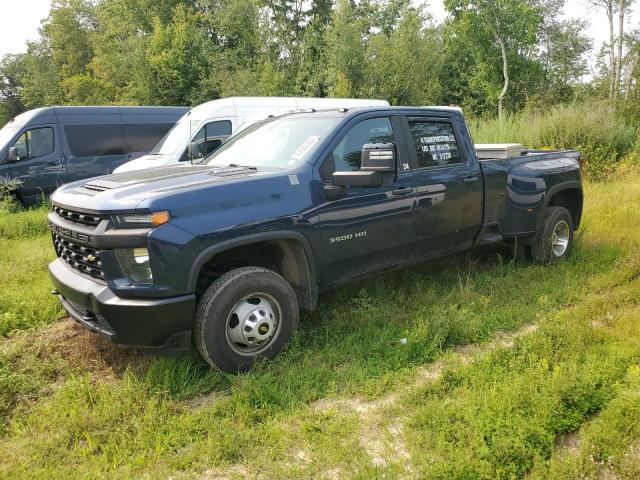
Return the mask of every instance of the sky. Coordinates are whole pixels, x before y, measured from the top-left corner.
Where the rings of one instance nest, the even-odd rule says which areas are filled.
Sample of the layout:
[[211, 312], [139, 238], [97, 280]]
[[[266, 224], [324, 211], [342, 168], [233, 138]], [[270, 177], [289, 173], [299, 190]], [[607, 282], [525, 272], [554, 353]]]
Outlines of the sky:
[[[26, 51], [26, 41], [38, 39], [38, 30], [41, 20], [47, 16], [52, 0], [0, 0], [0, 57], [8, 53], [21, 53]], [[587, 8], [582, 0], [567, 0], [565, 11], [566, 17], [587, 19], [590, 23], [588, 34], [593, 38], [595, 47], [594, 52], [598, 50], [602, 42], [608, 39], [608, 26], [604, 12]], [[432, 14], [436, 22], [441, 22], [445, 15], [443, 0], [427, 0], [427, 11]], [[627, 18], [625, 27], [626, 31], [638, 28], [640, 15], [633, 11]], [[413, 3], [426, 3], [423, 1], [417, 0]], [[593, 54], [590, 63], [595, 62]]]

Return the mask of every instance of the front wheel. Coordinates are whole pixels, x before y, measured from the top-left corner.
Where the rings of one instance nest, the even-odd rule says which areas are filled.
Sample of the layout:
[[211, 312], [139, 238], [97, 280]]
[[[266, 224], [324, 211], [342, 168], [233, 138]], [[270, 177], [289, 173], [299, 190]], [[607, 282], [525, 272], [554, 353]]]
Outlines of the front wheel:
[[572, 250], [574, 229], [572, 218], [570, 213], [566, 208], [555, 206], [546, 209], [538, 231], [531, 246], [531, 251], [532, 257], [535, 263], [544, 264], [552, 264], [568, 258]]
[[274, 358], [290, 340], [297, 326], [299, 316], [297, 298], [292, 288], [286, 280], [274, 271], [258, 267], [244, 267], [229, 271], [220, 277], [206, 290], [199, 303], [196, 313], [194, 339], [199, 352], [206, 362], [226, 372], [232, 373], [249, 369], [259, 357]]

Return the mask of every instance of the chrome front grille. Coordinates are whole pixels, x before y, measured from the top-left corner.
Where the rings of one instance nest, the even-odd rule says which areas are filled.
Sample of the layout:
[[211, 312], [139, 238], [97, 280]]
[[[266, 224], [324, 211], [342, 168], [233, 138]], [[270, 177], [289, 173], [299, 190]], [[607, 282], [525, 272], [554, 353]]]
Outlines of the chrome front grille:
[[101, 251], [92, 247], [77, 244], [53, 232], [53, 241], [57, 256], [63, 260], [68, 264], [79, 271], [99, 279], [104, 279], [104, 274], [102, 270]]

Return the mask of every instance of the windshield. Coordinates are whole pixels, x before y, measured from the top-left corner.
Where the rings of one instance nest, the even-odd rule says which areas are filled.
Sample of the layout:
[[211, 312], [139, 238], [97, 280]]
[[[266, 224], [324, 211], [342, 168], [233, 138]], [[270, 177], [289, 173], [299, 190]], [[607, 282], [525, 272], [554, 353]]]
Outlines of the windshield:
[[186, 143], [190, 140], [191, 136], [200, 122], [199, 120], [193, 120], [190, 116], [186, 116], [177, 122], [155, 146], [149, 154], [152, 155], [169, 155], [174, 154], [178, 150], [185, 147]]
[[342, 117], [285, 117], [251, 126], [236, 136], [232, 137], [202, 163], [210, 165], [238, 165], [258, 167], [288, 168], [304, 161], [315, 150], [330, 131], [334, 128]]
[[17, 133], [20, 128], [20, 125], [12, 124], [8, 124], [3, 127], [0, 131], [0, 149], [4, 148], [4, 147], [13, 137]]

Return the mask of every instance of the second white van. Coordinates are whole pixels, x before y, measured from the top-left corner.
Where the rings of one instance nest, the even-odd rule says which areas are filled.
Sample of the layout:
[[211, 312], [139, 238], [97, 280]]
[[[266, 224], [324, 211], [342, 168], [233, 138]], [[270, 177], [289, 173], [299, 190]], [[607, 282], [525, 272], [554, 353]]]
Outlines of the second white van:
[[277, 115], [292, 110], [314, 108], [354, 108], [378, 106], [389, 106], [388, 102], [383, 100], [367, 99], [284, 97], [229, 97], [204, 103], [195, 107], [185, 114], [175, 125], [155, 146], [148, 154], [124, 164], [113, 171], [117, 173], [177, 164], [191, 160], [187, 151], [190, 144], [196, 145], [196, 151], [191, 147], [191, 154], [194, 158], [205, 157], [219, 147], [229, 136], [253, 123], [270, 115]]

